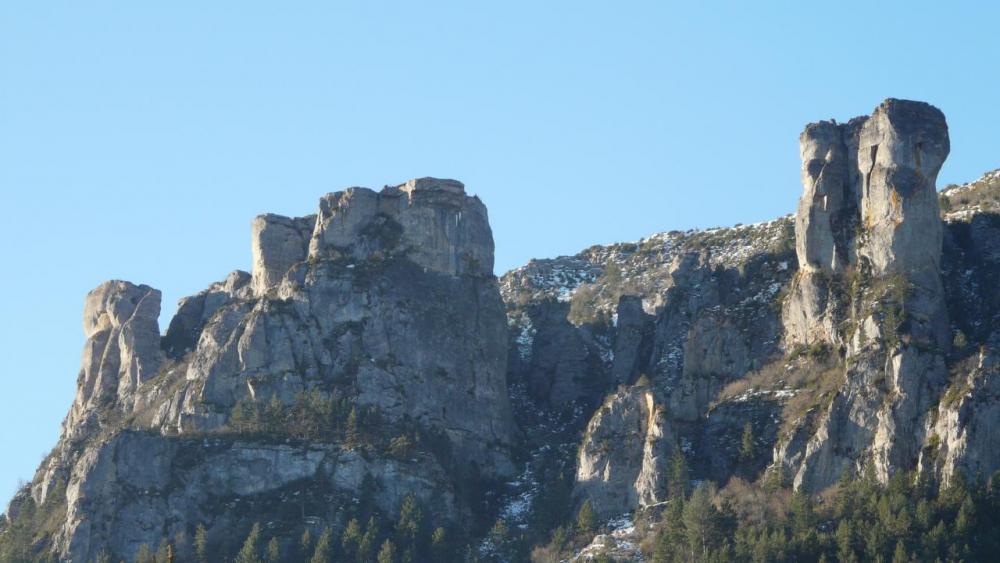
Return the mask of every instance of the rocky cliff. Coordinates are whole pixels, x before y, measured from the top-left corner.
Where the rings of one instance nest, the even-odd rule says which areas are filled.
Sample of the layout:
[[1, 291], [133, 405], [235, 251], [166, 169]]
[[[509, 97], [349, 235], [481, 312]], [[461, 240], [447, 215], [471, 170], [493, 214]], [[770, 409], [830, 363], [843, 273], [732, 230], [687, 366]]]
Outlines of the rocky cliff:
[[[209, 542], [222, 548], [228, 538], [244, 535], [250, 518], [293, 529], [303, 527], [303, 516], [318, 532], [324, 525], [343, 526], [362, 489], [369, 486], [372, 508], [393, 515], [406, 495], [414, 495], [444, 523], [462, 527], [477, 500], [465, 498], [467, 483], [511, 475], [516, 432], [506, 389], [506, 320], [493, 268], [493, 243], [485, 207], [456, 181], [423, 178], [379, 191], [356, 187], [322, 197], [317, 215], [299, 218], [262, 215], [252, 225], [253, 273], [236, 272], [197, 295], [183, 299], [163, 338], [158, 327], [160, 292], [120, 280], [104, 283], [87, 296], [84, 313], [85, 345], [77, 397], [66, 419], [62, 439], [32, 482], [30, 500], [22, 496], [19, 502], [56, 507], [58, 524], [44, 544], [64, 561], [91, 561], [101, 553], [131, 559], [142, 545], [155, 546], [164, 538], [194, 535], [196, 525], [205, 525]], [[256, 515], [237, 508], [253, 506]]]
[[[510, 550], [512, 534], [539, 543], [587, 500], [599, 520], [658, 506], [692, 482], [756, 482], [818, 494], [843, 478], [866, 474], [883, 483], [912, 471], [939, 485], [1000, 470], [1000, 447], [990, 430], [1000, 412], [997, 353], [1000, 299], [993, 290], [1000, 281], [1000, 172], [937, 192], [936, 177], [950, 150], [946, 118], [928, 103], [889, 99], [869, 116], [807, 125], [800, 138], [802, 190], [796, 214], [753, 225], [660, 233], [636, 242], [592, 247], [576, 255], [533, 261], [498, 278], [493, 277], [493, 242], [484, 205], [455, 181], [425, 178], [379, 191], [352, 188], [322, 197], [317, 214], [299, 218], [262, 215], [252, 223], [253, 273], [238, 272], [181, 302], [163, 337], [157, 325], [161, 294], [152, 288], [113, 280], [87, 295], [84, 316], [85, 345], [77, 393], [57, 446], [8, 509], [6, 530], [20, 522], [34, 534], [33, 553], [87, 562], [104, 553], [126, 558], [167, 538], [191, 538], [202, 525], [213, 554], [232, 554], [254, 522], [266, 522], [285, 559], [296, 560], [294, 537], [328, 528], [347, 535], [350, 521], [411, 511], [413, 498], [484, 560], [521, 560], [527, 554]], [[175, 540], [182, 558], [191, 554], [191, 541]]]
[[[558, 406], [589, 401], [595, 414], [580, 428], [582, 443], [576, 458], [576, 500], [589, 499], [604, 517], [656, 502], [657, 496], [636, 479], [636, 467], [661, 467], [654, 479], [661, 491], [667, 477], [657, 460], [675, 450], [682, 452], [696, 478], [724, 483], [731, 477], [758, 478], [766, 472], [802, 490], [821, 491], [842, 477], [871, 469], [885, 482], [897, 471], [926, 470], [945, 479], [955, 470], [986, 475], [999, 468], [983, 427], [991, 419], [991, 355], [974, 354], [978, 345], [990, 346], [995, 300], [984, 289], [993, 282], [997, 175], [937, 193], [934, 180], [950, 149], [945, 116], [929, 104], [889, 99], [867, 117], [808, 125], [800, 138], [803, 190], [796, 216], [756, 225], [659, 234], [637, 242], [590, 248], [576, 256], [534, 261], [500, 279], [511, 327], [511, 380], [525, 379]], [[651, 438], [636, 423], [648, 408], [630, 400], [642, 375], [663, 429]], [[744, 433], [752, 437], [749, 449], [741, 443]]]

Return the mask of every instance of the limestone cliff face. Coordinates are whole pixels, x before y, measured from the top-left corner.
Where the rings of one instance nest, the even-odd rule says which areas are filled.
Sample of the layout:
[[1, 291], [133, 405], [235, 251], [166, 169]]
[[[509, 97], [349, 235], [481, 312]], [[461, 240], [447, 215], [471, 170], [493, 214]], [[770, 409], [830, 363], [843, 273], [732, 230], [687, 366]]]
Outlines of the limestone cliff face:
[[96, 288], [86, 296], [83, 318], [85, 342], [74, 403], [64, 423], [63, 432], [68, 437], [76, 437], [91, 427], [99, 424], [98, 415], [101, 408], [110, 407], [119, 410], [130, 411], [137, 388], [148, 379], [156, 375], [163, 360], [158, 325], [161, 295], [158, 290], [121, 281], [109, 281]]
[[[317, 214], [296, 219], [263, 214], [252, 225], [253, 273], [236, 272], [197, 295], [183, 299], [162, 340], [157, 323], [161, 293], [146, 286], [110, 281], [88, 294], [84, 313], [85, 347], [78, 391], [59, 444], [40, 469], [31, 491], [38, 505], [54, 490], [65, 496], [65, 520], [50, 545], [63, 561], [91, 561], [101, 550], [129, 558], [140, 548], [205, 524], [212, 544], [245, 532], [246, 518], [229, 509], [244, 502], [281, 521], [306, 493], [315, 500], [291, 511], [338, 527], [336, 506], [358, 496], [363, 482], [371, 482], [376, 506], [391, 515], [406, 494], [415, 494], [444, 521], [466, 522], [470, 507], [455, 494], [460, 479], [510, 476], [515, 432], [506, 388], [506, 320], [493, 269], [493, 244], [485, 206], [455, 181], [424, 178], [377, 192], [359, 187], [323, 196]], [[310, 430], [321, 440], [284, 439], [281, 427], [246, 433], [246, 409], [291, 409], [305, 398], [361, 413], [364, 425], [378, 424], [381, 433], [400, 432], [427, 444], [386, 450], [341, 443], [334, 428]], [[391, 435], [372, 437], [387, 443]]]
[[[317, 216], [291, 219], [269, 215], [256, 218], [253, 231], [254, 265], [251, 296], [241, 296], [238, 289], [220, 291], [189, 358], [183, 386], [156, 416], [155, 425], [181, 433], [209, 431], [227, 426], [227, 411], [244, 399], [268, 400], [273, 396], [290, 403], [297, 394], [317, 387], [373, 406], [394, 419], [408, 417], [446, 433], [463, 460], [476, 462], [486, 473], [509, 474], [508, 450], [514, 433], [506, 392], [506, 325], [493, 271], [493, 246], [485, 208], [478, 199], [466, 196], [460, 183], [425, 178], [378, 192], [358, 187], [323, 197]], [[193, 316], [206, 318], [205, 309]]]
[[[589, 498], [602, 516], [624, 512], [661, 501], [667, 477], [663, 461], [679, 450], [697, 474], [725, 480], [740, 467], [739, 440], [746, 421], [773, 432], [772, 412], [780, 409], [780, 399], [713, 408], [718, 393], [731, 383], [762, 367], [781, 350], [781, 321], [775, 300], [794, 272], [792, 221], [784, 218], [764, 224], [699, 232], [669, 233], [636, 243], [593, 248], [577, 256], [533, 264], [504, 276], [503, 285], [511, 330], [512, 381], [544, 382], [561, 397], [550, 406], [552, 394], [538, 393], [540, 408], [582, 411], [586, 427], [578, 455], [569, 461], [576, 465], [575, 499]], [[644, 408], [657, 412], [654, 430], [639, 428]], [[652, 399], [652, 407], [642, 406], [636, 396]], [[620, 391], [629, 389], [640, 381], [644, 392]], [[764, 457], [755, 456], [754, 467], [767, 463]], [[771, 440], [762, 436], [762, 456]]]
[[[950, 149], [942, 112], [924, 103], [888, 99], [867, 117], [808, 125], [800, 138], [803, 190], [796, 215], [753, 225], [660, 233], [636, 242], [591, 247], [576, 255], [534, 261], [497, 279], [493, 275], [493, 243], [485, 207], [456, 181], [425, 178], [376, 191], [356, 187], [322, 197], [315, 214], [297, 218], [263, 214], [251, 224], [252, 272], [238, 271], [181, 302], [162, 339], [157, 325], [160, 292], [125, 282], [106, 282], [88, 295], [84, 315], [85, 346], [78, 388], [60, 442], [7, 510], [11, 518], [32, 503], [61, 515], [45, 546], [66, 561], [90, 561], [102, 550], [128, 558], [142, 546], [205, 525], [213, 549], [246, 533], [253, 521], [273, 521], [285, 531], [345, 526], [344, 516], [362, 495], [387, 515], [410, 493], [436, 514], [464, 525], [475, 517], [506, 519], [511, 529], [530, 525], [535, 502], [592, 502], [600, 517], [611, 517], [664, 500], [667, 458], [683, 455], [693, 478], [724, 483], [734, 475], [753, 480], [775, 471], [799, 489], [819, 492], [846, 474], [872, 468], [879, 479], [915, 469], [947, 481], [959, 473], [971, 477], [1000, 469], [1000, 445], [991, 430], [1000, 415], [997, 351], [1000, 341], [1000, 172], [936, 193], [936, 176]], [[291, 431], [272, 420], [295, 410], [326, 413], [322, 429], [307, 416]], [[502, 506], [480, 514], [486, 498]], [[487, 481], [498, 486], [469, 499]]]
[[924, 416], [937, 401], [947, 377], [944, 360], [950, 344], [946, 304], [940, 272], [942, 229], [935, 179], [949, 151], [947, 127], [942, 112], [924, 103], [888, 99], [868, 118], [858, 118], [845, 125], [826, 123], [809, 125], [801, 138], [804, 191], [796, 221], [797, 251], [800, 269], [784, 308], [787, 345], [826, 345], [843, 353], [847, 381], [821, 419], [817, 431], [801, 451], [784, 452], [778, 464], [792, 469], [795, 486], [817, 491], [835, 482], [846, 471], [857, 471], [870, 462], [883, 481], [896, 471], [915, 467], [924, 439]]
[[591, 500], [595, 512], [606, 518], [629, 512], [639, 506], [646, 506], [665, 500], [665, 477], [668, 458], [676, 446], [674, 437], [669, 430], [661, 408], [656, 405], [653, 393], [648, 388], [633, 387], [612, 394], [597, 411], [589, 423], [578, 456], [576, 476], [576, 495]]

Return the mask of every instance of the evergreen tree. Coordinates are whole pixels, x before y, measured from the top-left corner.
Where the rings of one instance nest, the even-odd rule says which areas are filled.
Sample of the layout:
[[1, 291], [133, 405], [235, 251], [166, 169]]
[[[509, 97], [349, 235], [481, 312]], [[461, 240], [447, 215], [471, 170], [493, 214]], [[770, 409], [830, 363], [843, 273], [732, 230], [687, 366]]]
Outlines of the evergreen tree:
[[306, 528], [300, 538], [299, 543], [299, 552], [303, 560], [307, 558], [312, 551], [312, 539], [310, 530]]
[[256, 403], [248, 400], [241, 400], [236, 402], [230, 414], [229, 424], [233, 431], [241, 434], [255, 432], [258, 430], [259, 417], [257, 412]]
[[375, 517], [371, 516], [368, 521], [365, 532], [358, 547], [357, 558], [358, 562], [365, 562], [369, 561], [375, 556], [376, 552], [377, 543], [380, 533], [378, 523]]
[[405, 552], [412, 550], [413, 554], [422, 554], [424, 550], [422, 545], [424, 522], [423, 513], [415, 497], [412, 493], [405, 496], [400, 508], [400, 515], [396, 527], [396, 535], [399, 548]]
[[756, 448], [752, 423], [748, 421], [744, 426], [741, 441], [741, 445], [739, 453], [740, 459], [741, 461], [746, 462], [752, 461], [756, 456]]
[[358, 414], [356, 407], [352, 407], [347, 419], [345, 430], [345, 434], [346, 446], [349, 448], [355, 448], [360, 444], [360, 440]]
[[266, 408], [264, 419], [267, 432], [274, 434], [282, 432], [285, 428], [286, 420], [286, 411], [284, 403], [278, 398], [276, 394], [272, 394], [271, 399]]
[[327, 526], [318, 538], [310, 563], [332, 563], [332, 552], [331, 539], [332, 533], [331, 529]]
[[379, 551], [377, 559], [378, 563], [395, 563], [396, 559], [396, 550], [394, 544], [390, 539], [386, 539], [383, 543]]
[[910, 559], [904, 544], [901, 539], [897, 540], [892, 561], [892, 563], [909, 563]]
[[680, 448], [675, 448], [670, 460], [668, 479], [668, 489], [669, 495], [673, 498], [681, 497], [682, 498], [686, 497], [689, 480], [689, 473], [686, 459]]
[[718, 513], [712, 501], [712, 494], [707, 485], [701, 484], [693, 493], [683, 507], [683, 521], [688, 541], [689, 553], [693, 559], [702, 560], [706, 558], [716, 542]]
[[135, 558], [135, 563], [155, 563], [155, 558], [148, 544], [142, 543], [138, 549]]
[[796, 537], [803, 537], [815, 529], [815, 517], [813, 511], [812, 502], [809, 496], [801, 491], [797, 491], [792, 497], [790, 509], [790, 513], [793, 535]]
[[966, 496], [960, 506], [955, 522], [955, 533], [961, 536], [968, 536], [974, 528], [976, 516], [974, 503], [970, 497]]
[[341, 545], [346, 559], [351, 560], [355, 559], [362, 538], [362, 534], [358, 520], [353, 517], [346, 526], [341, 538]]
[[578, 533], [585, 536], [593, 534], [597, 526], [596, 515], [593, 509], [592, 503], [590, 499], [586, 499], [580, 509], [577, 516], [577, 529]]
[[156, 553], [155, 558], [156, 563], [173, 563], [174, 559], [174, 554], [173, 547], [166, 539], [162, 539], [160, 544]]
[[209, 563], [208, 551], [207, 530], [203, 524], [199, 523], [196, 529], [194, 542], [195, 558], [198, 563]]
[[842, 562], [857, 561], [857, 557], [854, 548], [854, 541], [853, 532], [848, 521], [845, 519], [840, 522], [837, 528], [836, 533], [837, 552], [838, 560]]
[[277, 537], [272, 537], [269, 541], [266, 548], [267, 560], [268, 563], [280, 563], [281, 559], [280, 544]]
[[442, 527], [438, 527], [433, 531], [431, 539], [431, 554], [434, 561], [446, 561], [451, 559], [451, 557], [446, 530]]
[[260, 563], [259, 548], [261, 529], [259, 523], [255, 523], [251, 529], [235, 559], [235, 563]]
[[667, 563], [676, 559], [684, 559], [679, 555], [686, 550], [686, 531], [683, 520], [684, 502], [684, 497], [677, 497], [669, 501], [655, 541], [653, 559], [655, 563]]

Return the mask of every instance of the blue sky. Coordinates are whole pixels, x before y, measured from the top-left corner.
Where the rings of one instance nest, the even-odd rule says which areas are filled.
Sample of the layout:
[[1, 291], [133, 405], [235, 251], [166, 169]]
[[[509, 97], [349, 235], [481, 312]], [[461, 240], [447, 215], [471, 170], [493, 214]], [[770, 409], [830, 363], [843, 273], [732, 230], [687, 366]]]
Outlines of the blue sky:
[[945, 111], [951, 127], [952, 155], [942, 171], [941, 184], [970, 180], [1000, 165], [997, 137], [1000, 43], [995, 39], [1000, 10], [985, 3], [861, 2], [506, 2], [288, 2], [280, 9], [266, 2], [3, 2], [0, 7], [0, 249], [0, 356], [0, 505], [56, 441], [60, 422], [72, 400], [83, 338], [80, 321], [84, 293], [107, 278], [128, 279], [164, 290], [164, 328], [177, 299], [250, 264], [249, 223], [261, 212], [310, 214], [323, 193], [354, 185], [376, 187], [426, 175], [459, 178], [488, 205], [496, 241], [498, 273], [537, 257], [573, 253], [592, 244], [635, 239], [658, 231], [759, 221], [793, 211], [800, 190], [797, 136], [806, 122], [865, 114], [888, 96], [927, 100]]

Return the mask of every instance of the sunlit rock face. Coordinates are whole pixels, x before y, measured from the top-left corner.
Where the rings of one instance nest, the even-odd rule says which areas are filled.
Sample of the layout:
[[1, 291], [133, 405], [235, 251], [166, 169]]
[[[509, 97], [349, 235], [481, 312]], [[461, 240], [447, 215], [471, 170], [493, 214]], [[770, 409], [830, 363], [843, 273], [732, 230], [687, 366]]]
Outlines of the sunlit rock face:
[[800, 140], [804, 190], [796, 218], [796, 247], [800, 269], [783, 308], [787, 345], [825, 345], [841, 351], [844, 357], [847, 382], [825, 413], [813, 438], [793, 452], [784, 447], [778, 465], [792, 469], [795, 486], [818, 491], [835, 482], [846, 471], [857, 471], [870, 461], [883, 481], [897, 470], [913, 468], [925, 439], [924, 416], [937, 401], [946, 380], [944, 357], [950, 344], [947, 313], [940, 271], [942, 226], [935, 181], [950, 148], [944, 114], [928, 104], [890, 99], [881, 104], [870, 117], [855, 119], [844, 125], [827, 122], [808, 125]]
[[84, 427], [94, 424], [98, 409], [105, 407], [130, 409], [130, 403], [141, 383], [157, 374], [163, 359], [158, 323], [161, 295], [159, 291], [144, 285], [137, 286], [126, 281], [107, 281], [91, 291], [86, 297], [83, 316], [85, 341], [76, 397], [62, 428], [66, 436], [76, 436], [85, 431]]
[[[485, 206], [457, 181], [423, 178], [377, 191], [357, 187], [323, 196], [316, 214], [298, 218], [262, 214], [251, 223], [252, 273], [237, 271], [198, 294], [182, 299], [164, 337], [159, 334], [160, 291], [126, 282], [109, 281], [88, 294], [84, 314], [85, 345], [77, 396], [65, 423], [63, 438], [41, 467], [30, 492], [39, 505], [56, 491], [67, 517], [50, 545], [62, 560], [91, 561], [103, 551], [131, 559], [140, 547], [206, 525], [212, 542], [244, 531], [246, 523], [227, 509], [238, 502], [267, 502], [269, 516], [281, 520], [284, 503], [297, 503], [296, 495], [308, 494], [329, 503], [349, 502], [367, 487], [374, 505], [391, 516], [406, 495], [414, 494], [445, 523], [467, 526], [470, 504], [455, 495], [462, 482], [511, 476], [516, 433], [506, 386], [507, 334], [505, 313], [493, 272], [493, 241]], [[362, 414], [364, 424], [380, 424], [380, 432], [401, 432], [424, 443], [381, 450], [325, 439], [312, 443], [282, 438], [282, 428], [271, 428], [267, 436], [241, 434], [232, 416], [247, 404], [290, 409], [306, 397]], [[313, 433], [336, 437], [335, 429], [316, 428]], [[388, 444], [395, 435], [372, 437]]]

